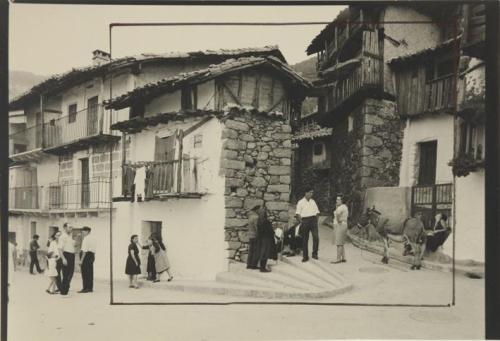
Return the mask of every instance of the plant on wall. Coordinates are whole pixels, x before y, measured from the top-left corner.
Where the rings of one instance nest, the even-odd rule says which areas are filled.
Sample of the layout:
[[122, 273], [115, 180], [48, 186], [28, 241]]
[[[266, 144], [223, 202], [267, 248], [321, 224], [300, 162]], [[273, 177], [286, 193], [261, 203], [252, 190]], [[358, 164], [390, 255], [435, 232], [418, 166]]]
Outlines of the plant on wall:
[[452, 171], [455, 176], [460, 177], [464, 177], [468, 175], [472, 172], [476, 171], [484, 166], [484, 160], [479, 160], [475, 158], [472, 154], [468, 153], [457, 156], [450, 161], [448, 165], [452, 167]]

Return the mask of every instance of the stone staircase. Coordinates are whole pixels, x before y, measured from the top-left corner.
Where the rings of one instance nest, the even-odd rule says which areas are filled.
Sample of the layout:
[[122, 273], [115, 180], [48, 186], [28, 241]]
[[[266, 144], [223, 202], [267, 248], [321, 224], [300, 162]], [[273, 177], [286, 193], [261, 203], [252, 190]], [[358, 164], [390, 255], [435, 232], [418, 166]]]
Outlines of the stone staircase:
[[143, 285], [154, 288], [202, 294], [265, 299], [318, 299], [332, 297], [346, 292], [352, 289], [353, 285], [331, 268], [331, 264], [312, 259], [308, 262], [302, 264], [301, 257], [285, 257], [276, 264], [270, 264], [272, 272], [262, 273], [258, 270], [252, 270], [246, 269], [246, 264], [235, 262], [229, 264], [229, 271], [218, 273], [215, 281], [202, 281], [175, 279], [171, 282], [163, 282], [152, 284], [148, 282]]

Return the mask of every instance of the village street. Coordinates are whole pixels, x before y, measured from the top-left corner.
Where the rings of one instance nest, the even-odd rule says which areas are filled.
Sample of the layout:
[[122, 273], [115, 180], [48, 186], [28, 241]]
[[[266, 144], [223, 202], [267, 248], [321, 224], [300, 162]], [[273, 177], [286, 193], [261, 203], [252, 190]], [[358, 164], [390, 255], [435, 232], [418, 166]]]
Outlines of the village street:
[[[107, 336], [117, 340], [134, 340], [147, 335], [149, 340], [173, 340], [300, 339], [367, 338], [378, 339], [391, 338], [464, 339], [484, 338], [484, 280], [457, 276], [457, 290], [456, 307], [355, 306], [335, 305], [205, 305], [109, 305], [109, 287], [103, 282], [97, 281], [94, 294], [76, 294], [81, 287], [81, 278], [77, 274], [72, 281], [71, 297], [66, 299], [46, 294], [47, 277], [38, 275], [31, 276], [25, 270], [18, 272], [12, 289], [9, 310], [9, 340], [24, 341], [45, 339], [78, 341], [91, 339], [100, 340]], [[352, 291], [332, 298], [313, 301], [325, 303], [374, 303], [435, 305], [451, 303], [451, 274], [427, 270], [409, 271], [407, 265], [393, 261], [387, 266], [378, 265], [379, 256], [356, 248], [348, 243], [346, 253], [348, 262], [337, 266], [339, 271], [355, 284]], [[157, 288], [143, 287], [139, 290], [128, 289], [126, 281], [115, 281], [115, 302], [222, 302], [253, 301], [242, 297], [228, 297], [172, 291], [163, 289], [169, 283], [160, 283]], [[320, 260], [332, 260], [335, 250], [329, 241], [329, 229], [321, 228]]]

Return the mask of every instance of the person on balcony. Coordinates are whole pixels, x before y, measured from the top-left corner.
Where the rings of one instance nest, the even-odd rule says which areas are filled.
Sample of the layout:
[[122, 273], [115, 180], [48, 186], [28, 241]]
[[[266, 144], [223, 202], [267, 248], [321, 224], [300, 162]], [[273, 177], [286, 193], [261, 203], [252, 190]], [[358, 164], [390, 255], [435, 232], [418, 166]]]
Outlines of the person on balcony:
[[170, 268], [170, 264], [166, 252], [166, 248], [162, 240], [161, 235], [153, 235], [152, 238], [154, 251], [155, 267], [156, 272], [157, 276], [153, 282], [160, 282], [161, 276], [165, 271], [169, 275], [167, 281], [172, 281], [173, 277], [169, 270]]
[[40, 267], [39, 261], [38, 258], [38, 251], [40, 247], [38, 241], [39, 237], [37, 234], [33, 235], [32, 239], [29, 245], [30, 249], [29, 253], [30, 257], [30, 274], [34, 274], [33, 269], [35, 266], [36, 268], [38, 273], [43, 273], [43, 271]]
[[82, 227], [82, 232], [84, 237], [82, 242], [81, 253], [79, 264], [81, 268], [82, 281], [83, 287], [78, 293], [88, 293], [93, 292], [93, 266], [95, 258], [96, 250], [96, 242], [91, 233], [91, 228], [87, 226]]
[[247, 269], [259, 269], [258, 265], [259, 259], [259, 251], [258, 246], [257, 233], [258, 211], [260, 208], [260, 204], [250, 209], [248, 217], [249, 217], [247, 234], [249, 241], [249, 249], [247, 259]]
[[134, 234], [130, 239], [130, 243], [128, 247], [128, 254], [126, 262], [125, 273], [129, 278], [129, 288], [139, 289], [137, 280], [138, 276], [141, 272], [140, 265], [139, 251], [138, 244], [138, 236]]
[[271, 223], [268, 218], [267, 210], [265, 206], [261, 206], [259, 210], [258, 216], [257, 227], [257, 236], [259, 247], [259, 264], [260, 272], [268, 272], [272, 271], [267, 267], [267, 261], [272, 255], [274, 243], [274, 231]]
[[312, 188], [307, 188], [304, 196], [297, 204], [296, 214], [299, 218], [302, 226], [302, 238], [303, 242], [302, 246], [303, 250], [303, 257], [302, 262], [307, 262], [309, 259], [308, 245], [309, 241], [309, 233], [311, 232], [313, 239], [313, 245], [312, 256], [314, 259], [318, 259], [319, 238], [318, 229], [318, 220], [319, 210], [316, 203], [312, 198], [313, 194]]
[[347, 234], [347, 228], [348, 210], [347, 206], [343, 202], [343, 198], [339, 195], [336, 200], [336, 208], [333, 214], [335, 219], [333, 220], [334, 226], [334, 233], [335, 243], [337, 247], [337, 260], [331, 263], [338, 264], [336, 263], [346, 262], [345, 255], [345, 251], [344, 246]]
[[66, 222], [63, 226], [63, 232], [59, 240], [59, 254], [62, 261], [62, 279], [60, 287], [60, 292], [63, 297], [68, 297], [70, 286], [71, 281], [74, 273], [75, 261], [75, 242], [72, 236], [73, 227]]

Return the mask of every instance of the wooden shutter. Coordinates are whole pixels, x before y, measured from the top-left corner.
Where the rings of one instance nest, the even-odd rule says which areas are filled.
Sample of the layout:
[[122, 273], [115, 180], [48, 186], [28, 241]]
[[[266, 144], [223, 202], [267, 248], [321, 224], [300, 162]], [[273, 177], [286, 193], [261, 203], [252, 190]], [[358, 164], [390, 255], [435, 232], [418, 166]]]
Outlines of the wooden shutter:
[[377, 56], [379, 56], [380, 55], [379, 50], [378, 31], [376, 30], [373, 31], [369, 30], [365, 30], [367, 31], [363, 31], [363, 52]]

